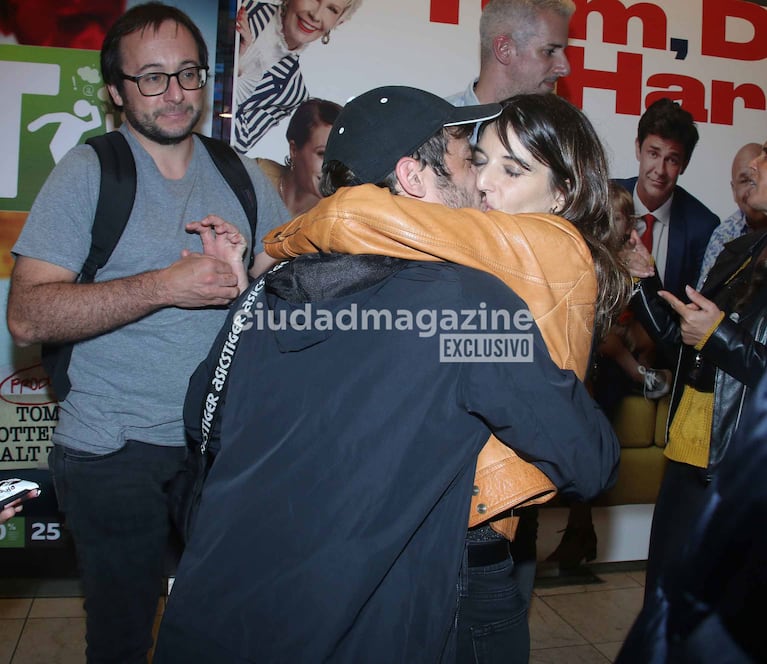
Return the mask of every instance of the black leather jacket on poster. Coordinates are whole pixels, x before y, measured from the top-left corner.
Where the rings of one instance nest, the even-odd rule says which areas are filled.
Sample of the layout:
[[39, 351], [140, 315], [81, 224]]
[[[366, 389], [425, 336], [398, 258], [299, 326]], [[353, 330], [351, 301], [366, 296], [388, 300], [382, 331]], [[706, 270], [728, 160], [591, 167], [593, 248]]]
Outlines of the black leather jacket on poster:
[[676, 349], [678, 359], [665, 438], [667, 444], [669, 427], [686, 384], [701, 390], [714, 392], [714, 408], [708, 467], [710, 472], [720, 463], [740, 422], [750, 391], [755, 388], [767, 369], [767, 283], [763, 283], [736, 312], [733, 308], [750, 282], [755, 261], [741, 269], [749, 257], [756, 258], [767, 246], [767, 232], [748, 234], [726, 244], [701, 289], [702, 295], [716, 303], [725, 316], [700, 351], [682, 343], [678, 317], [657, 293], [662, 286], [657, 278], [642, 279], [632, 300], [632, 307], [638, 319], [657, 343]]

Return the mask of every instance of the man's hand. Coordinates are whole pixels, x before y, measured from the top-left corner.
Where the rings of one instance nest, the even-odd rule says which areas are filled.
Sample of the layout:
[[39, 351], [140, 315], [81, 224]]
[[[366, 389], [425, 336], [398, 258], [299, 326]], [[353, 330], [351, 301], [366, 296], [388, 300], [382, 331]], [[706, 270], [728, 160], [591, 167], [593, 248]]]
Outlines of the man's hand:
[[702, 340], [719, 320], [722, 312], [714, 303], [703, 296], [688, 284], [685, 291], [692, 302], [685, 304], [668, 291], [659, 291], [658, 293], [672, 308], [680, 317], [680, 326], [683, 342], [688, 345], [694, 346]]
[[239, 295], [238, 279], [230, 265], [223, 261], [213, 257], [185, 250], [179, 260], [158, 273], [159, 279], [160, 298], [168, 306], [190, 309], [211, 306], [219, 306], [226, 305]]

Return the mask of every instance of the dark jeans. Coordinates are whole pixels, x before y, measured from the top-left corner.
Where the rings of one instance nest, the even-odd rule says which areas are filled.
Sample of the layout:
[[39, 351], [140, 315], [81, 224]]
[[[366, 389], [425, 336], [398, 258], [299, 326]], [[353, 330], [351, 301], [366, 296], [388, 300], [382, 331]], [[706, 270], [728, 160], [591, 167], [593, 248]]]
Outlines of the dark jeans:
[[87, 658], [88, 664], [144, 664], [152, 644], [152, 629], [160, 595], [171, 525], [168, 510], [167, 487], [180, 469], [186, 454], [186, 447], [167, 447], [129, 441], [121, 450], [104, 455], [94, 455], [55, 445], [49, 459], [58, 501], [74, 540], [85, 594]]
[[529, 659], [530, 639], [527, 618], [529, 598], [522, 595], [513, 576], [514, 561], [509, 557], [506, 561], [491, 565], [471, 568], [464, 566], [459, 591], [459, 609], [457, 631], [457, 664], [527, 664]]
[[505, 561], [492, 565], [469, 567], [465, 559], [459, 586], [459, 608], [457, 624], [457, 664], [527, 664], [529, 660], [530, 642], [528, 612], [536, 574], [536, 563], [538, 519], [538, 506], [515, 510], [520, 519], [513, 543], [509, 543], [509, 558]]
[[532, 597], [537, 568], [537, 545], [538, 519], [539, 509], [537, 505], [514, 510], [520, 519], [514, 539], [510, 544], [511, 553], [515, 566], [513, 574], [518, 586], [520, 593], [528, 604]]
[[707, 491], [710, 485], [706, 480], [707, 471], [690, 465], [673, 461], [668, 461], [653, 514], [646, 571], [645, 602], [649, 601], [669, 564], [678, 561], [689, 539], [692, 528], [702, 511], [708, 497]]

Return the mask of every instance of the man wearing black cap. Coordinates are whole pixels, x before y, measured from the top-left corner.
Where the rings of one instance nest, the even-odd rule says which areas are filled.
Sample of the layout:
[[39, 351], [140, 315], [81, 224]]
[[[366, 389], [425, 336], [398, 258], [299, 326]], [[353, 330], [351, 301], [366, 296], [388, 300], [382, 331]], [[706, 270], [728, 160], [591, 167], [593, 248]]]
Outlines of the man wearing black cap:
[[[588, 496], [598, 492], [615, 472], [618, 448], [613, 432], [575, 375], [555, 367], [523, 301], [494, 277], [456, 264], [400, 260], [387, 257], [322, 255], [304, 256], [276, 269], [241, 295], [211, 352], [190, 383], [185, 417], [193, 439], [206, 440], [218, 451], [204, 490], [194, 532], [181, 562], [159, 635], [154, 664], [209, 662], [433, 662], [453, 660], [458, 577], [464, 568], [464, 540], [476, 458], [490, 431], [542, 469], [556, 483]], [[369, 92], [348, 103], [335, 125], [340, 140], [328, 143], [328, 178], [347, 177], [347, 183], [388, 182], [398, 192], [426, 200], [470, 202], [475, 195], [467, 139], [472, 123], [497, 113], [498, 107], [455, 107], [422, 90], [390, 87]], [[365, 142], [372, 126], [386, 134], [385, 141]], [[541, 402], [558, 414], [554, 423], [538, 408]]]

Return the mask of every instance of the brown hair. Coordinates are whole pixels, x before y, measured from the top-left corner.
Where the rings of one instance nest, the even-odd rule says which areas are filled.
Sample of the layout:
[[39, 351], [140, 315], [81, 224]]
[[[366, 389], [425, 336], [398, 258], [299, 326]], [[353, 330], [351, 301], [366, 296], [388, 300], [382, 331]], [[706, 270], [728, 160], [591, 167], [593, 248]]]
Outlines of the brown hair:
[[615, 233], [608, 191], [608, 169], [603, 147], [591, 123], [583, 113], [569, 102], [553, 94], [525, 94], [511, 97], [503, 102], [504, 109], [499, 117], [484, 124], [479, 131], [495, 131], [507, 151], [513, 155], [508, 137], [510, 129], [516, 134], [522, 144], [536, 160], [550, 169], [550, 187], [553, 192], [561, 192], [564, 197], [564, 208], [557, 213], [572, 223], [581, 233], [592, 254], [598, 285], [595, 319], [595, 335], [598, 341], [604, 336], [614, 320], [623, 310], [630, 299], [631, 283], [629, 274], [614, 254], [613, 239]]

